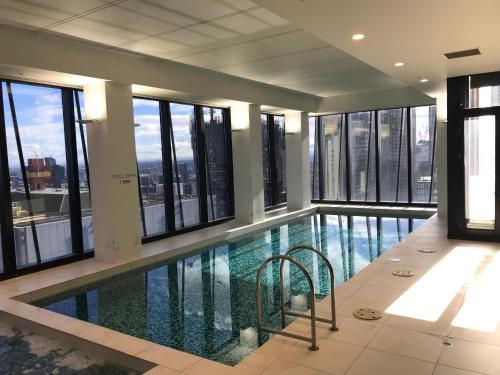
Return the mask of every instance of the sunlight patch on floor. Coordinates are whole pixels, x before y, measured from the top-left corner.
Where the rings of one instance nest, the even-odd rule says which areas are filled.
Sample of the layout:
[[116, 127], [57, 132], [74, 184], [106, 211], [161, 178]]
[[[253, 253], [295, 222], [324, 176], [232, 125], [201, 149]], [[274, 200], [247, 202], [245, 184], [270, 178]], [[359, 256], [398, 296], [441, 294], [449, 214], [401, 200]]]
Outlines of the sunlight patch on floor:
[[437, 321], [453, 299], [460, 290], [473, 276], [475, 271], [489, 252], [485, 248], [465, 247], [455, 247], [452, 251], [434, 266], [418, 281], [394, 302], [385, 312], [389, 314], [434, 322]]
[[455, 318], [452, 323], [453, 326], [488, 332], [494, 332], [500, 320], [500, 300], [498, 297], [498, 289], [500, 285], [500, 252], [487, 258], [483, 272], [478, 272], [470, 283], [465, 297], [464, 304]]

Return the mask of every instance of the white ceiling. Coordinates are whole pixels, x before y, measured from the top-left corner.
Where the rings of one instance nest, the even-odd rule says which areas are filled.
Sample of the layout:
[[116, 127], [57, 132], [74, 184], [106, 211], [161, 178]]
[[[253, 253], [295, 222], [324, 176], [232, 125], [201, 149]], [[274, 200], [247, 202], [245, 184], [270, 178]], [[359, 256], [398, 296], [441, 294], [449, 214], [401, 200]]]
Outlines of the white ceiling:
[[[446, 77], [500, 70], [500, 44], [497, 39], [500, 34], [500, 0], [420, 0], [416, 1], [402, 0], [256, 0], [254, 1], [300, 27], [304, 30], [402, 82], [407, 86], [413, 86], [434, 97], [446, 90]], [[447, 60], [443, 54], [472, 48], [479, 48], [482, 55], [454, 60]], [[363, 41], [355, 42], [350, 38], [356, 33], [362, 33], [367, 36]], [[400, 69], [393, 66], [396, 61], [403, 61], [406, 65]], [[429, 79], [429, 83], [420, 83], [420, 77]]]
[[37, 32], [56, 33], [101, 44], [109, 48], [118, 48], [205, 68], [320, 96], [328, 96], [404, 87], [400, 81], [364, 63], [339, 49], [292, 24], [250, 0], [0, 0], [0, 23], [13, 25]]

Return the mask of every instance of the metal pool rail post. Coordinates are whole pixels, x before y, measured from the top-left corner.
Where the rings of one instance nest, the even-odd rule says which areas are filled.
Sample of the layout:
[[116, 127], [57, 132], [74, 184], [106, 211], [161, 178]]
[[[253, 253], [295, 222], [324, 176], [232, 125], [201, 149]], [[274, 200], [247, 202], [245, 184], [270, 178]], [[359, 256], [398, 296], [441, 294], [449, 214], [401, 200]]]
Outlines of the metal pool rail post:
[[[312, 343], [308, 350], [317, 351], [319, 348], [316, 341], [316, 326], [314, 292], [314, 287], [312, 279], [308, 271], [300, 262], [289, 256], [285, 255], [276, 255], [268, 258], [262, 263], [257, 272], [256, 289], [257, 317], [258, 334], [259, 346], [261, 343], [261, 331], [277, 334], [308, 342]], [[296, 265], [304, 274], [308, 282], [310, 290], [309, 294], [311, 306], [311, 338], [290, 332], [286, 332], [269, 327], [264, 326], [262, 320], [263, 313], [262, 308], [261, 285], [261, 275], [267, 264], [276, 260], [280, 260], [280, 264], [286, 260]], [[283, 295], [283, 281], [280, 276], [280, 294]], [[282, 305], [280, 309], [284, 309]]]
[[[330, 331], [338, 331], [338, 328], [336, 324], [336, 313], [335, 294], [334, 290], [335, 286], [335, 278], [333, 268], [327, 257], [317, 249], [309, 245], [298, 245], [289, 249], [285, 254], [285, 256], [291, 256], [292, 253], [304, 249], [312, 251], [319, 255], [328, 268], [330, 276], [331, 300], [331, 319], [327, 319], [320, 317], [316, 317], [315, 319], [324, 323], [331, 323]], [[285, 304], [283, 290], [281, 290], [280, 300], [281, 308], [282, 328], [285, 328], [285, 314], [308, 319], [312, 319], [312, 316], [307, 315], [299, 312], [290, 310], [288, 311], [285, 310]], [[283, 286], [283, 272], [284, 264], [281, 260], [280, 267], [280, 282]]]

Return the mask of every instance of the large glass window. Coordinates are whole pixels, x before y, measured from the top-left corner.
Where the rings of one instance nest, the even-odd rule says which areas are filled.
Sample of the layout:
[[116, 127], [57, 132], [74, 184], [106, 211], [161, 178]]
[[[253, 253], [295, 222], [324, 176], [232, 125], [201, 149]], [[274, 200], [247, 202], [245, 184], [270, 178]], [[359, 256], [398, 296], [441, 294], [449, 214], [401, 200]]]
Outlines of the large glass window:
[[317, 127], [318, 117], [309, 117], [309, 147], [310, 163], [311, 185], [311, 191], [312, 199], [320, 199], [319, 188], [319, 142], [316, 141], [317, 134], [316, 129]]
[[350, 188], [351, 200], [356, 201], [372, 201], [376, 200], [375, 153], [375, 116], [374, 112], [361, 112], [348, 114], [349, 147], [350, 156], [349, 160], [350, 172]]
[[405, 108], [398, 109], [382, 110], [378, 112], [379, 120], [378, 140], [379, 144], [380, 196], [380, 200], [386, 202], [407, 202], [408, 198], [407, 141], [406, 112]]
[[436, 174], [435, 151], [434, 145], [436, 133], [435, 120], [435, 106], [426, 106], [422, 107], [411, 108], [411, 116], [412, 126], [411, 130], [412, 170], [412, 180], [413, 202], [419, 203], [432, 202], [437, 202]]
[[140, 125], [135, 129], [136, 150], [140, 196], [142, 201], [141, 212], [143, 215], [144, 224], [142, 228], [144, 236], [154, 235], [167, 232], [164, 195], [165, 183], [163, 168], [162, 140], [161, 135], [159, 102], [154, 100], [150, 100], [134, 98], [133, 102], [134, 110], [134, 122]]
[[[70, 255], [93, 249], [93, 242], [87, 158], [85, 132], [82, 122], [83, 99], [79, 91], [29, 84], [6, 82], [2, 83], [5, 129], [9, 170], [11, 206], [13, 220], [12, 225], [16, 263], [18, 268], [39, 264]], [[75, 122], [64, 123], [64, 113], [71, 110], [75, 112]], [[69, 126], [76, 126], [73, 132]], [[75, 211], [80, 205], [81, 211]]]
[[479, 81], [480, 87], [474, 87], [477, 76], [469, 78], [468, 102], [466, 102], [467, 108], [484, 108], [496, 106], [500, 106], [500, 85], [486, 86], [481, 86], [481, 83]]
[[224, 114], [222, 109], [207, 107], [203, 107], [203, 113], [205, 144], [206, 173], [208, 200], [208, 219], [211, 221], [229, 216], [230, 198], [230, 188], [228, 172], [230, 171], [228, 164], [229, 160], [228, 155], [230, 148], [228, 144], [228, 130], [224, 118]]
[[322, 158], [323, 162], [324, 190], [324, 199], [329, 200], [346, 200], [347, 196], [346, 184], [346, 142], [344, 115], [329, 115], [320, 117], [320, 125], [321, 133], [319, 139], [321, 143], [323, 156]]
[[61, 95], [60, 89], [12, 83], [3, 83], [3, 90], [9, 95], [4, 96], [5, 119], [11, 188], [11, 195], [17, 265], [20, 267], [39, 263], [73, 253], [72, 248], [66, 170], [66, 155]]
[[82, 228], [83, 248], [86, 252], [94, 250], [93, 221], [92, 216], [91, 197], [90, 184], [87, 141], [86, 127], [81, 121], [85, 119], [84, 98], [83, 91], [74, 90], [74, 103], [76, 143], [77, 153], [78, 182], [80, 199]]
[[271, 206], [271, 176], [270, 159], [269, 155], [270, 153], [269, 136], [269, 132], [268, 115], [262, 114], [261, 117], [262, 144], [263, 177], [264, 191], [264, 201], [265, 207]]
[[172, 151], [173, 175], [175, 187], [175, 220], [177, 229], [192, 226], [200, 223], [200, 197], [198, 183], [198, 166], [196, 136], [195, 109], [193, 105], [170, 103], [172, 127], [171, 135], [172, 143]]
[[263, 167], [264, 195], [265, 207], [272, 207], [286, 202], [286, 153], [285, 130], [285, 121], [284, 116], [261, 114], [262, 136], [262, 151]]
[[274, 140], [275, 148], [274, 146], [275, 159], [277, 195], [277, 203], [280, 204], [287, 202], [286, 181], [286, 153], [285, 130], [285, 120], [284, 116], [274, 116]]
[[491, 230], [495, 229], [495, 199], [495, 179], [496, 175], [495, 170], [495, 135], [496, 127], [494, 115], [486, 115], [486, 116], [466, 118], [464, 122], [464, 142], [465, 188], [465, 216], [467, 228], [474, 229], [487, 229]]
[[136, 147], [140, 186], [142, 223], [144, 237], [156, 236], [187, 228], [194, 228], [203, 224], [233, 216], [232, 179], [232, 153], [228, 115], [224, 109], [148, 99], [134, 98], [134, 121], [140, 125], [136, 129]]
[[310, 119], [311, 182], [313, 189], [313, 199], [344, 202], [383, 202], [433, 204], [437, 202], [437, 170], [435, 160], [436, 116], [435, 105], [418, 107], [392, 109], [320, 116], [319, 124], [316, 128], [319, 134], [312, 134], [314, 118]]

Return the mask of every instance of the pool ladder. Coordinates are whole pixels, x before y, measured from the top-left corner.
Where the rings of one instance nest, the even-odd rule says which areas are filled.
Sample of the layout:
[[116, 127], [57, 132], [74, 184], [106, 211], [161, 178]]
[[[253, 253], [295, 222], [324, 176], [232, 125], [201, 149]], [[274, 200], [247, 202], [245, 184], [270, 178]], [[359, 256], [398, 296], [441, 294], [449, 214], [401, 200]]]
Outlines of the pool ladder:
[[[315, 352], [318, 348], [316, 334], [316, 321], [327, 323], [331, 325], [329, 329], [332, 331], [337, 331], [334, 288], [335, 282], [333, 268], [330, 262], [326, 256], [314, 247], [307, 245], [299, 245], [291, 248], [283, 255], [277, 255], [269, 257], [262, 263], [257, 272], [256, 291], [257, 315], [257, 323], [259, 346], [262, 342], [261, 337], [262, 332], [277, 334], [308, 342], [312, 345], [308, 349]], [[330, 276], [331, 304], [331, 319], [324, 318], [316, 316], [315, 305], [315, 295], [313, 282], [310, 274], [301, 262], [292, 257], [291, 254], [297, 251], [306, 249], [312, 251], [318, 255], [326, 265], [329, 271]], [[280, 260], [280, 304], [281, 322], [282, 330], [278, 330], [271, 327], [264, 326], [262, 317], [263, 315], [261, 291], [261, 275], [267, 264], [276, 260]], [[284, 284], [284, 279], [283, 274], [285, 261], [288, 261], [296, 265], [303, 273], [309, 285], [309, 297], [311, 308], [311, 315], [296, 311], [285, 309]], [[311, 321], [311, 337], [305, 336], [295, 333], [282, 331], [285, 327], [285, 319], [286, 315], [304, 318]]]

